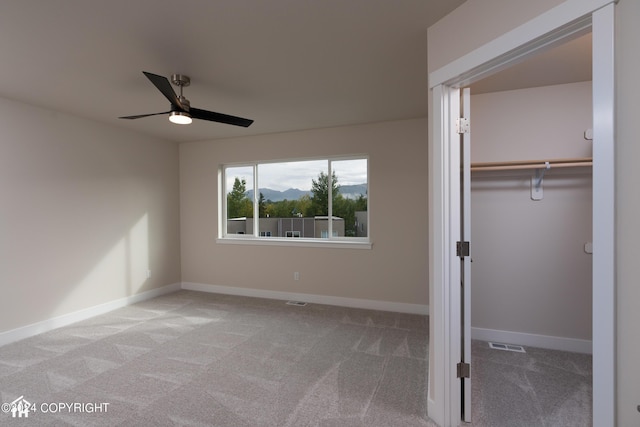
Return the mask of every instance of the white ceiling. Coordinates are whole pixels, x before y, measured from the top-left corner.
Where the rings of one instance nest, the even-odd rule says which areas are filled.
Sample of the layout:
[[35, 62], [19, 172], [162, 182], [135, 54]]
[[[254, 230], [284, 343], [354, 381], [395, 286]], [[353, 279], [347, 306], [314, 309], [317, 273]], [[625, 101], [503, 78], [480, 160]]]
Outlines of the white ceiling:
[[[0, 96], [72, 114], [166, 139], [182, 142], [420, 117], [427, 115], [426, 29], [465, 0], [118, 0], [98, 1], [76, 0], [0, 0]], [[128, 121], [116, 118], [121, 116], [168, 111], [169, 103], [142, 74], [143, 70], [169, 77], [173, 73], [189, 75], [193, 82], [184, 92], [193, 107], [254, 119], [254, 124], [245, 128], [198, 120], [188, 126], [172, 125], [164, 115]], [[492, 82], [475, 92], [500, 89], [505, 78]], [[527, 84], [520, 79], [513, 79], [510, 89]], [[569, 71], [579, 68], [568, 65]]]
[[[426, 29], [465, 0], [118, 0], [98, 1], [76, 0], [1, 0], [0, 5], [0, 96], [84, 117], [109, 124], [180, 142], [410, 118], [425, 116], [427, 111]], [[142, 70], [169, 77], [173, 72], [188, 75], [193, 81], [184, 93], [194, 107], [255, 119], [250, 129], [197, 120], [190, 126], [171, 125], [164, 115], [129, 121], [116, 119], [120, 116], [167, 111], [170, 104], [143, 75]]]

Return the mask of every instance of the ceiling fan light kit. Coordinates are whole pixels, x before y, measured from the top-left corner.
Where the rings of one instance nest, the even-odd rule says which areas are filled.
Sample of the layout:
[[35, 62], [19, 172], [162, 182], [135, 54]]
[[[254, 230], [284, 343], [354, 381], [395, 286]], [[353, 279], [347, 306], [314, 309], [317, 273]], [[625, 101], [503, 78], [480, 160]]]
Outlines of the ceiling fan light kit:
[[190, 124], [192, 123], [192, 119], [190, 115], [186, 112], [172, 111], [169, 116], [169, 121], [175, 124], [179, 124], [182, 125], [186, 124]]
[[156, 115], [169, 114], [169, 119], [172, 123], [179, 124], [188, 124], [192, 123], [192, 118], [229, 124], [237, 126], [248, 127], [253, 123], [253, 120], [195, 108], [191, 108], [190, 103], [183, 95], [183, 87], [190, 86], [190, 77], [179, 74], [173, 74], [171, 77], [171, 82], [180, 88], [180, 95], [176, 94], [167, 78], [151, 73], [143, 71], [143, 73], [169, 101], [171, 105], [170, 111], [130, 116], [118, 117], [124, 119], [136, 119]]

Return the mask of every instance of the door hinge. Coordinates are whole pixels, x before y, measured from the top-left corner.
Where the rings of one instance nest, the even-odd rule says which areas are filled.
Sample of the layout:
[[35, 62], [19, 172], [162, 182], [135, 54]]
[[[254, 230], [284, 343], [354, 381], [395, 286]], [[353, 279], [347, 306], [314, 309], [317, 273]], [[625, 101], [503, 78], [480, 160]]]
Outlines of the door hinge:
[[458, 134], [470, 133], [470, 122], [468, 118], [457, 118], [456, 121], [456, 129]]
[[459, 257], [468, 257], [470, 254], [470, 243], [467, 241], [458, 241], [456, 244], [456, 255]]
[[470, 364], [468, 363], [461, 362], [457, 364], [457, 378], [470, 378]]

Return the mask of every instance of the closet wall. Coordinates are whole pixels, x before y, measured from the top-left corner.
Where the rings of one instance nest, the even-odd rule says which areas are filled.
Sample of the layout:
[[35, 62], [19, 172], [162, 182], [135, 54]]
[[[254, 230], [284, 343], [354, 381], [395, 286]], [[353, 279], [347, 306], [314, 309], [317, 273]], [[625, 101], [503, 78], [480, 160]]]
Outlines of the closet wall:
[[[473, 172], [472, 177], [472, 325], [474, 338], [507, 340], [524, 344], [588, 351], [591, 334], [592, 307], [591, 286], [592, 255], [585, 252], [585, 243], [591, 242], [592, 210], [591, 168], [553, 169], [546, 173], [542, 184], [543, 200], [532, 201], [530, 191], [532, 171], [492, 172]], [[584, 139], [584, 131], [592, 127], [591, 96], [591, 81], [569, 84], [475, 95], [471, 96], [472, 162], [484, 162], [591, 157], [592, 149], [591, 142]]]

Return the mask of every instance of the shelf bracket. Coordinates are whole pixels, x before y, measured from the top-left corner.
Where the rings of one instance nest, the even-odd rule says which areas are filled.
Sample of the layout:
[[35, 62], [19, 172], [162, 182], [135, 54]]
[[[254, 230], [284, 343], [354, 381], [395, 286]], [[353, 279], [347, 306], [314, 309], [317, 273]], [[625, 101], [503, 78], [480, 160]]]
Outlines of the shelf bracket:
[[550, 163], [547, 161], [544, 168], [536, 169], [534, 175], [531, 179], [531, 200], [538, 201], [543, 199], [543, 189], [542, 185], [544, 176], [547, 170], [549, 170], [551, 167]]

